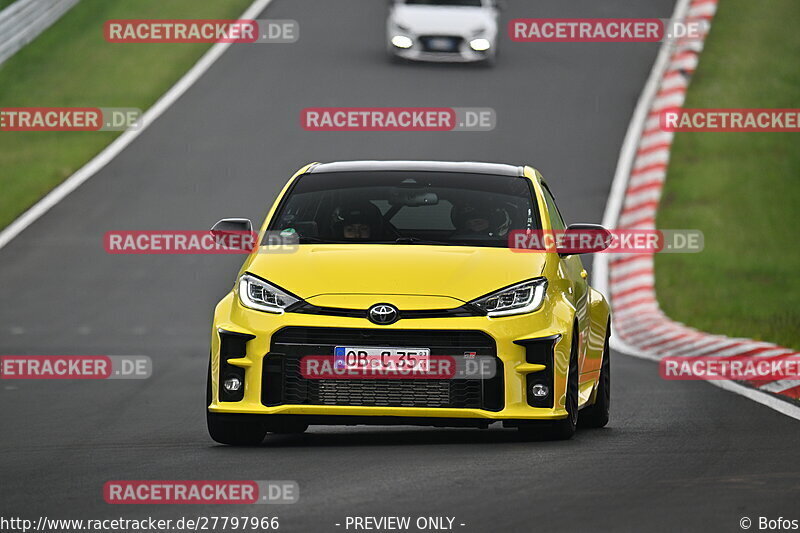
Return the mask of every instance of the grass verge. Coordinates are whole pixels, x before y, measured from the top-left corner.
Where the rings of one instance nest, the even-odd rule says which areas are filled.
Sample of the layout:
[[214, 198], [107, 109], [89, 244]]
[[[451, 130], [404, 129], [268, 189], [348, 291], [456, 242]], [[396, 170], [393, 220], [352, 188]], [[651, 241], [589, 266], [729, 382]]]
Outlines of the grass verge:
[[[82, 0], [51, 27], [0, 67], [0, 107], [133, 107], [146, 110], [184, 74], [208, 48], [210, 44], [110, 44], [103, 39], [103, 23], [109, 19], [185, 18], [196, 19], [236, 19], [252, 0], [137, 0], [133, 2], [111, 2], [107, 0]], [[121, 132], [0, 132], [0, 228], [4, 227], [25, 210], [108, 145]]]
[[[705, 250], [698, 254], [659, 254], [656, 258], [658, 300], [666, 313], [672, 318], [704, 331], [774, 342], [800, 351], [800, 252], [797, 247], [800, 224], [800, 133], [696, 133], [676, 133], [664, 194], [658, 216], [658, 226], [663, 229], [701, 229], [705, 235]], [[744, 0], [721, 0], [697, 72], [689, 88], [685, 108], [800, 108], [800, 70], [796, 61], [800, 54], [800, 4], [795, 0], [771, 0], [767, 3]]]

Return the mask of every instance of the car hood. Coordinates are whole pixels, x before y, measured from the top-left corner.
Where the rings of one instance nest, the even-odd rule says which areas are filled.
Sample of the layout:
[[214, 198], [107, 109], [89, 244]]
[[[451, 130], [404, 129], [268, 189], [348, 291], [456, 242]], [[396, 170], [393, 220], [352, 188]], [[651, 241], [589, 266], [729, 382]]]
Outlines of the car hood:
[[305, 244], [297, 247], [297, 251], [290, 253], [255, 253], [249, 259], [242, 269], [269, 281], [305, 299], [328, 294], [420, 295], [449, 297], [466, 302], [517, 282], [542, 275], [548, 253], [514, 252], [506, 248], [414, 245], [317, 245]]
[[392, 21], [407, 28], [416, 35], [457, 35], [468, 37], [483, 29], [487, 29], [487, 36], [493, 36], [496, 30], [496, 21], [493, 10], [489, 8], [424, 6], [410, 5], [398, 5], [392, 12]]

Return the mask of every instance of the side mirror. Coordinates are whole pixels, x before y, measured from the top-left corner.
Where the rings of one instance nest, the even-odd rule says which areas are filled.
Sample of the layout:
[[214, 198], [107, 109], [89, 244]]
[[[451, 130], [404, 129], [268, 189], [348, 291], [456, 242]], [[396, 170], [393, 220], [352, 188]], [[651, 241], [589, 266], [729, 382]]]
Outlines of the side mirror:
[[563, 257], [569, 255], [600, 252], [608, 248], [612, 243], [613, 237], [610, 231], [598, 224], [577, 223], [569, 225], [564, 233], [563, 245], [559, 246], [559, 256]]
[[251, 250], [256, 242], [257, 236], [253, 231], [253, 226], [251, 220], [244, 218], [229, 218], [218, 221], [211, 229], [211, 233], [217, 244], [227, 248]]
[[499, 11], [505, 10], [506, 8], [506, 4], [505, 0], [495, 0], [493, 3], [495, 8]]
[[253, 232], [253, 226], [251, 220], [244, 218], [227, 218], [219, 221], [211, 228], [211, 233], [217, 238], [232, 234], [238, 234], [244, 232]]

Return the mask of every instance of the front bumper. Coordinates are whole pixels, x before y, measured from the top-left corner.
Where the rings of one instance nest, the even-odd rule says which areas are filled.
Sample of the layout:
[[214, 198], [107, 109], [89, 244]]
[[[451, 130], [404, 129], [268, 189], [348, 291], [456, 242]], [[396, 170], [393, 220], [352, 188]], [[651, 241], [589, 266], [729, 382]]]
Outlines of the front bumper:
[[395, 48], [391, 51], [396, 56], [407, 60], [425, 62], [450, 63], [473, 63], [483, 61], [490, 59], [491, 55], [472, 51], [455, 53], [444, 53], [428, 52], [410, 49], [403, 49]]
[[449, 51], [439, 51], [431, 49], [424, 44], [425, 37], [420, 37], [412, 38], [414, 44], [409, 48], [400, 48], [391, 44], [392, 34], [387, 37], [387, 48], [390, 53], [400, 58], [413, 61], [436, 62], [463, 63], [477, 62], [489, 60], [494, 57], [496, 43], [492, 42], [492, 46], [487, 51], [476, 51], [471, 48], [465, 39], [458, 37], [451, 37], [456, 43], [453, 50]]
[[[502, 318], [462, 317], [403, 319], [389, 326], [378, 326], [362, 318], [287, 313], [280, 315], [259, 312], [242, 307], [233, 293], [229, 293], [216, 307], [211, 346], [211, 412], [272, 415], [303, 415], [319, 424], [320, 417], [329, 417], [330, 423], [356, 424], [361, 416], [365, 424], [388, 417], [387, 422], [406, 420], [429, 420], [431, 425], [454, 425], [445, 422], [456, 420], [485, 422], [531, 420], [553, 420], [566, 417], [564, 397], [573, 321], [573, 310], [564, 304], [546, 305], [536, 313]], [[266, 367], [273, 358], [276, 334], [287, 329], [330, 328], [387, 333], [422, 332], [446, 335], [461, 332], [479, 333], [492, 341], [496, 354], [501, 381], [500, 402], [480, 407], [436, 407], [357, 405], [319, 405], [304, 403], [287, 403], [268, 405]], [[552, 348], [550, 407], [531, 407], [528, 396], [529, 377], [543, 371], [542, 367], [526, 362], [525, 340], [553, 338], [549, 343]], [[234, 401], [221, 401], [219, 384], [221, 367], [239, 372], [244, 382], [241, 398]], [[222, 346], [221, 339], [232, 337], [241, 339], [232, 350], [231, 345]], [[383, 301], [393, 302], [387, 296]]]

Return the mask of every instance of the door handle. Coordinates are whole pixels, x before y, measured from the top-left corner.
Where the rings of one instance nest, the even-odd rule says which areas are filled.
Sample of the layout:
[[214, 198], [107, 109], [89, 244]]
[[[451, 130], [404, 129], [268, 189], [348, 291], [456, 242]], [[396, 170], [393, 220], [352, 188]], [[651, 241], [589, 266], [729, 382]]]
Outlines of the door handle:
[[586, 270], [584, 269], [582, 269], [580, 273], [580, 276], [584, 279], [586, 279], [588, 276], [588, 274]]

